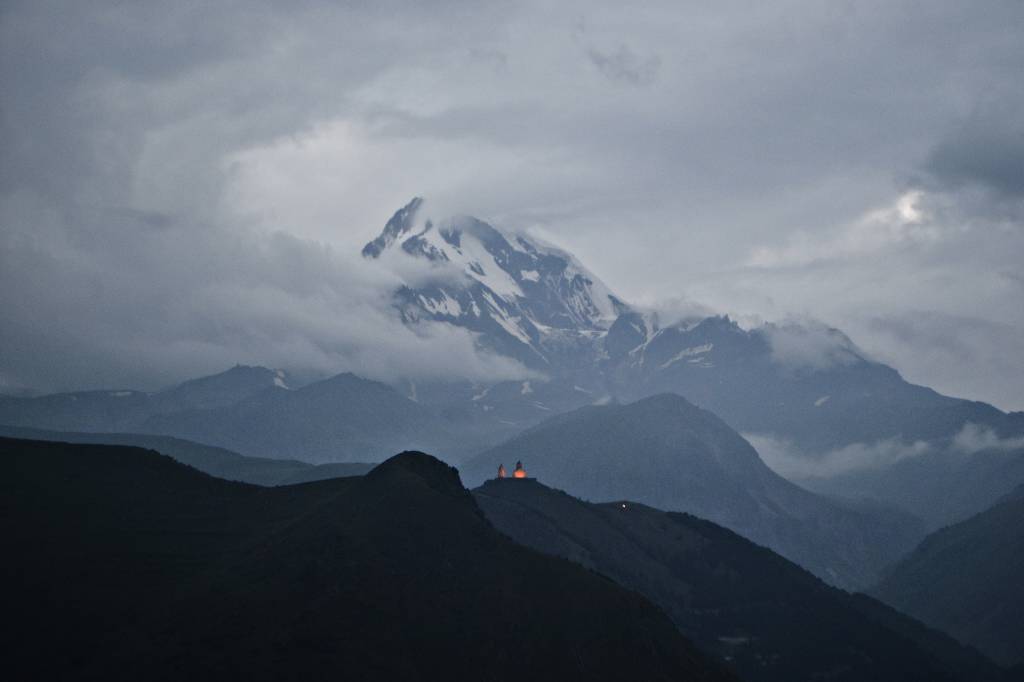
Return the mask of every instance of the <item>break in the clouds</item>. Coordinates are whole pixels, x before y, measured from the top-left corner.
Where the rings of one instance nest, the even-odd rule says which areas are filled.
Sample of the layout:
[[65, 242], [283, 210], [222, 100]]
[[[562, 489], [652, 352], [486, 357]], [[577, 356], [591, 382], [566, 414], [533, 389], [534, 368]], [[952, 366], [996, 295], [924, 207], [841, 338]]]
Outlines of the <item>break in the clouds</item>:
[[0, 315], [0, 382], [47, 389], [117, 384], [149, 387], [239, 361], [381, 373], [404, 370], [385, 359], [405, 356], [422, 371], [460, 371], [477, 376], [518, 371], [465, 351], [470, 340], [436, 330], [416, 334], [392, 324], [381, 292], [412, 272], [368, 270], [355, 255], [394, 211], [415, 195], [506, 227], [532, 230], [572, 251], [618, 293], [643, 306], [711, 309], [758, 321], [810, 316], [845, 331], [863, 351], [893, 364], [912, 380], [1009, 408], [1023, 409], [1024, 260], [1023, 121], [1024, 7], [1018, 2], [648, 3], [638, 8], [615, 3], [284, 3], [266, 0], [246, 3], [105, 3], [7, 2], [0, 12]]

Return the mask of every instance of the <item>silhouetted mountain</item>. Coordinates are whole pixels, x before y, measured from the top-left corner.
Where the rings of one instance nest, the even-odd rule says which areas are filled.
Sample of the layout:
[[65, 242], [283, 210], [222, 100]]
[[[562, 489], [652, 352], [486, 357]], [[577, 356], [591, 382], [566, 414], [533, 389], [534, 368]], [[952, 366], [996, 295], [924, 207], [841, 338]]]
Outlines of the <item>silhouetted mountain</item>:
[[912, 548], [924, 533], [920, 522], [907, 522], [906, 517], [848, 509], [800, 488], [775, 474], [763, 463], [748, 442], [716, 416], [675, 395], [665, 394], [626, 405], [591, 406], [553, 418], [513, 439], [466, 462], [462, 468], [466, 481], [474, 484], [493, 476], [499, 464], [522, 460], [530, 473], [545, 483], [593, 501], [629, 499], [674, 511], [686, 511], [722, 524], [800, 564], [834, 585], [856, 588], [872, 584], [883, 567]]
[[345, 476], [363, 475], [374, 467], [369, 463], [337, 463], [316, 465], [294, 460], [249, 457], [221, 448], [203, 445], [182, 439], [148, 434], [94, 433], [49, 431], [0, 425], [0, 436], [30, 440], [131, 446], [153, 450], [218, 478], [267, 486], [292, 484]]
[[756, 682], [828, 679], [833, 680], [1001, 680], [1004, 674], [981, 655], [865, 596], [854, 596], [828, 586], [800, 567], [728, 530], [687, 514], [667, 513], [629, 501], [589, 504], [533, 480], [492, 479], [472, 492], [491, 524], [517, 541], [547, 553], [571, 559], [643, 594], [664, 609], [685, 635], [704, 649], [729, 661], [743, 680]]
[[996, 506], [967, 520], [931, 534], [907, 557], [896, 565], [871, 593], [899, 609], [976, 647], [998, 662], [1008, 665], [1024, 663], [1024, 585], [1021, 580], [1024, 575], [1024, 489], [1019, 488]]
[[689, 644], [663, 613], [641, 597], [571, 563], [523, 548], [496, 531], [485, 519], [453, 469], [426, 455], [411, 452], [393, 457], [367, 475], [278, 488], [262, 488], [213, 478], [152, 452], [116, 446], [78, 445], [0, 439], [4, 476], [0, 478], [0, 525], [7, 549], [0, 573], [6, 617], [18, 626], [6, 637], [5, 668], [35, 679], [474, 679], [717, 680], [729, 677]]

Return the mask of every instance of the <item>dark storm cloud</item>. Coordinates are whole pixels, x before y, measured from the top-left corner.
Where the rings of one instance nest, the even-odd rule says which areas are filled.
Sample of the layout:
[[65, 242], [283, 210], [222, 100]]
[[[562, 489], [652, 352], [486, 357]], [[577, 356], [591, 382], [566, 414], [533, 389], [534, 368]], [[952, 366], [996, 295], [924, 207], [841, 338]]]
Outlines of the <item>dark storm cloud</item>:
[[1024, 96], [1019, 104], [1007, 101], [989, 105], [972, 115], [966, 122], [937, 144], [928, 157], [925, 168], [935, 180], [947, 187], [976, 186], [990, 190], [1001, 198], [1024, 201]]
[[[848, 331], [858, 345], [912, 369], [913, 379], [958, 392], [944, 367], [945, 351], [906, 350], [907, 340], [867, 321], [907, 317], [930, 329], [915, 312], [977, 317], [1004, 330], [972, 339], [978, 357], [1004, 351], [1006, 338], [1024, 329], [1013, 278], [1022, 258], [1019, 97], [1014, 93], [1024, 68], [1023, 7], [1020, 2], [692, 3], [400, 3], [266, 2], [7, 2], [0, 11], [0, 314], [0, 381], [60, 389], [105, 384], [149, 386], [239, 361], [384, 371], [377, 338], [404, 339], [441, 372], [455, 370], [450, 338], [409, 339], [388, 325], [382, 294], [396, 275], [369, 271], [351, 257], [413, 195], [516, 228], [535, 228], [572, 250], [623, 296], [653, 307], [682, 298], [756, 319], [806, 314]], [[1024, 381], [1024, 372], [967, 358], [978, 376], [970, 394], [1024, 408], [999, 372]], [[933, 332], [913, 337], [925, 347], [940, 343]]]

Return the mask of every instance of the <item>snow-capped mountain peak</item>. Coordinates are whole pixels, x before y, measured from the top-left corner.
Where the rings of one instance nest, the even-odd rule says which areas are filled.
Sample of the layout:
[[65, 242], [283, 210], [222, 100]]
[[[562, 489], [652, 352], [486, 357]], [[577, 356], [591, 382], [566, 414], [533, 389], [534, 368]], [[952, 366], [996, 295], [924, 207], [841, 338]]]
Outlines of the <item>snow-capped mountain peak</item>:
[[418, 197], [394, 214], [380, 235], [363, 248], [363, 257], [378, 258], [388, 250], [398, 248], [408, 256], [453, 266], [465, 276], [461, 283], [436, 283], [417, 287], [403, 286], [396, 294], [396, 301], [406, 322], [426, 319], [457, 324], [480, 334], [481, 340], [499, 352], [516, 357], [533, 366], [546, 366], [552, 350], [563, 349], [567, 341], [591, 340], [604, 333], [627, 307], [598, 279], [569, 254], [528, 235], [507, 233], [471, 216], [442, 217], [439, 221], [424, 215], [424, 201]]

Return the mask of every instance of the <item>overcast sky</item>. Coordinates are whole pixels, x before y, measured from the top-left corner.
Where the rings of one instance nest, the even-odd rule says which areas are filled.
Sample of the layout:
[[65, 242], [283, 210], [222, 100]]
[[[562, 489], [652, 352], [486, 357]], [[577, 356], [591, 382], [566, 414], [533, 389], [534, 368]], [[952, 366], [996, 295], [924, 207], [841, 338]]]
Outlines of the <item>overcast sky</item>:
[[395, 279], [360, 262], [358, 251], [412, 195], [425, 195], [435, 209], [475, 215], [509, 229], [533, 231], [569, 249], [627, 300], [672, 310], [699, 303], [745, 322], [810, 317], [841, 328], [871, 355], [893, 365], [912, 381], [1009, 409], [1024, 409], [1024, 5], [1013, 1], [645, 3], [323, 2], [7, 2], [0, 9], [0, 385], [46, 390], [125, 386], [152, 388], [241, 362], [386, 374], [458, 371], [483, 378], [516, 371], [478, 358], [466, 368], [466, 339], [434, 329], [424, 337], [398, 327], [388, 314], [385, 295]]

